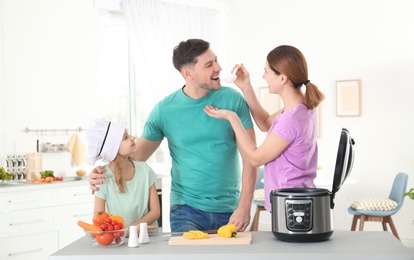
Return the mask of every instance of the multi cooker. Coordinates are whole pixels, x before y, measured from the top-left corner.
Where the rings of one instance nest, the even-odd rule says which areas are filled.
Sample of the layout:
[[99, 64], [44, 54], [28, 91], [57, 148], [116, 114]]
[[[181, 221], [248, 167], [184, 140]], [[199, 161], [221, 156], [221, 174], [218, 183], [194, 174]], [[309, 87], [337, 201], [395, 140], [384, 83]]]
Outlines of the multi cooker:
[[270, 196], [272, 220], [272, 232], [276, 238], [283, 241], [296, 242], [315, 242], [328, 240], [334, 232], [333, 220], [334, 196], [349, 175], [353, 166], [354, 156], [354, 141], [351, 137], [347, 129], [343, 128], [341, 133], [337, 155], [332, 190], [332, 192], [326, 189], [318, 188], [288, 188], [271, 191]]

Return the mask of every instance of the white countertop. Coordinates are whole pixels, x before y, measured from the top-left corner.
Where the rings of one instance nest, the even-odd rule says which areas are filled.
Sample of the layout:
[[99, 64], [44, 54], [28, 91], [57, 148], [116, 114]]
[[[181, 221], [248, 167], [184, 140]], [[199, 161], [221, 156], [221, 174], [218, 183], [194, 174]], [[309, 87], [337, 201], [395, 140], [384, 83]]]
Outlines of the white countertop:
[[414, 254], [399, 241], [389, 232], [379, 231], [365, 231], [361, 232], [341, 231], [335, 231], [329, 241], [310, 243], [303, 243], [283, 242], [276, 239], [270, 231], [260, 231], [256, 232], [252, 232], [253, 241], [251, 245], [183, 246], [169, 246], [168, 243], [170, 236], [155, 235], [150, 237], [150, 243], [141, 245], [136, 248], [129, 248], [127, 239], [124, 244], [118, 247], [111, 248], [101, 247], [91, 247], [91, 243], [85, 236], [53, 254], [48, 258], [51, 260], [64, 260], [68, 259], [85, 260], [100, 259], [98, 260], [115, 259], [121, 260], [138, 259], [142, 260], [149, 259], [153, 260], [162, 259], [178, 259], [182, 260], [189, 259], [236, 259], [240, 260], [247, 259], [304, 259], [309, 260], [314, 259], [323, 260], [342, 259], [346, 260], [353, 259], [414, 259]]
[[42, 189], [53, 188], [62, 187], [77, 186], [82, 185], [89, 186], [88, 176], [84, 176], [79, 180], [74, 181], [71, 179], [76, 177], [65, 177], [64, 181], [55, 181], [51, 183], [38, 183], [22, 182], [18, 182], [7, 184], [3, 184], [5, 183], [0, 184], [0, 193], [5, 192], [11, 192], [25, 190], [31, 190]]
[[[40, 189], [55, 188], [84, 185], [89, 187], [89, 176], [84, 176], [79, 180], [74, 180], [75, 176], [71, 176], [69, 177], [64, 177], [64, 181], [54, 181], [50, 183], [30, 183], [29, 181], [23, 182], [17, 182], [17, 181], [9, 183], [8, 184], [0, 182], [0, 193], [5, 192], [11, 192], [25, 190], [31, 190]], [[170, 176], [167, 174], [157, 174], [157, 180], [161, 180], [163, 178]], [[160, 185], [158, 182], [156, 185]]]

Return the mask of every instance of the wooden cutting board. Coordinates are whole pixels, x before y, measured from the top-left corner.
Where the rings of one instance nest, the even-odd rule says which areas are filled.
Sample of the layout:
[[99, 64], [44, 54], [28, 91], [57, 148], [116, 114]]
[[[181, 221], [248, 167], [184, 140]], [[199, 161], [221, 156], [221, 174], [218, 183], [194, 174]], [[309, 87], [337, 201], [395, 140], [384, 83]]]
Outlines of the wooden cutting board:
[[252, 236], [250, 232], [239, 232], [236, 238], [226, 238], [220, 237], [216, 234], [210, 234], [208, 239], [198, 239], [194, 240], [190, 239], [185, 239], [184, 237], [180, 236], [171, 237], [168, 242], [168, 244], [172, 246], [193, 245], [230, 245], [247, 244], [251, 244], [252, 242]]

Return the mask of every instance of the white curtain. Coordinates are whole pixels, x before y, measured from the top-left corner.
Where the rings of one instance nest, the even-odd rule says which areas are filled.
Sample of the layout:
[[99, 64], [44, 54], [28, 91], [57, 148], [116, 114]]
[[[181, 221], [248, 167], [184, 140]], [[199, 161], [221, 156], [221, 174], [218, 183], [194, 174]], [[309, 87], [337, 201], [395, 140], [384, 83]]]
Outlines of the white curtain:
[[122, 8], [126, 17], [131, 50], [134, 66], [134, 77], [136, 114], [135, 114], [137, 127], [136, 132], [140, 136], [147, 116], [154, 105], [164, 97], [185, 85], [182, 77], [172, 64], [172, 55], [173, 49], [181, 41], [193, 38], [200, 38], [210, 42], [212, 50], [218, 55], [224, 48], [224, 40], [221, 20], [222, 16], [222, 10], [191, 5], [184, 5], [174, 1], [150, 0], [122, 0]]

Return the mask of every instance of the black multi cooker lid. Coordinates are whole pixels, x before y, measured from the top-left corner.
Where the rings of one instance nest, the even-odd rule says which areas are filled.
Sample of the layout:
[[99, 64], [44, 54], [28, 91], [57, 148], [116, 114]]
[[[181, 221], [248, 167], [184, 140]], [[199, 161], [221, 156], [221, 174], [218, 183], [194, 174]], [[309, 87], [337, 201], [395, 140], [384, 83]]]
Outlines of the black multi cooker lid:
[[355, 152], [353, 147], [355, 143], [353, 139], [351, 138], [348, 129], [342, 128], [339, 144], [335, 168], [333, 184], [332, 189], [332, 193], [336, 193], [340, 188], [344, 182], [351, 172], [354, 160], [354, 156]]

